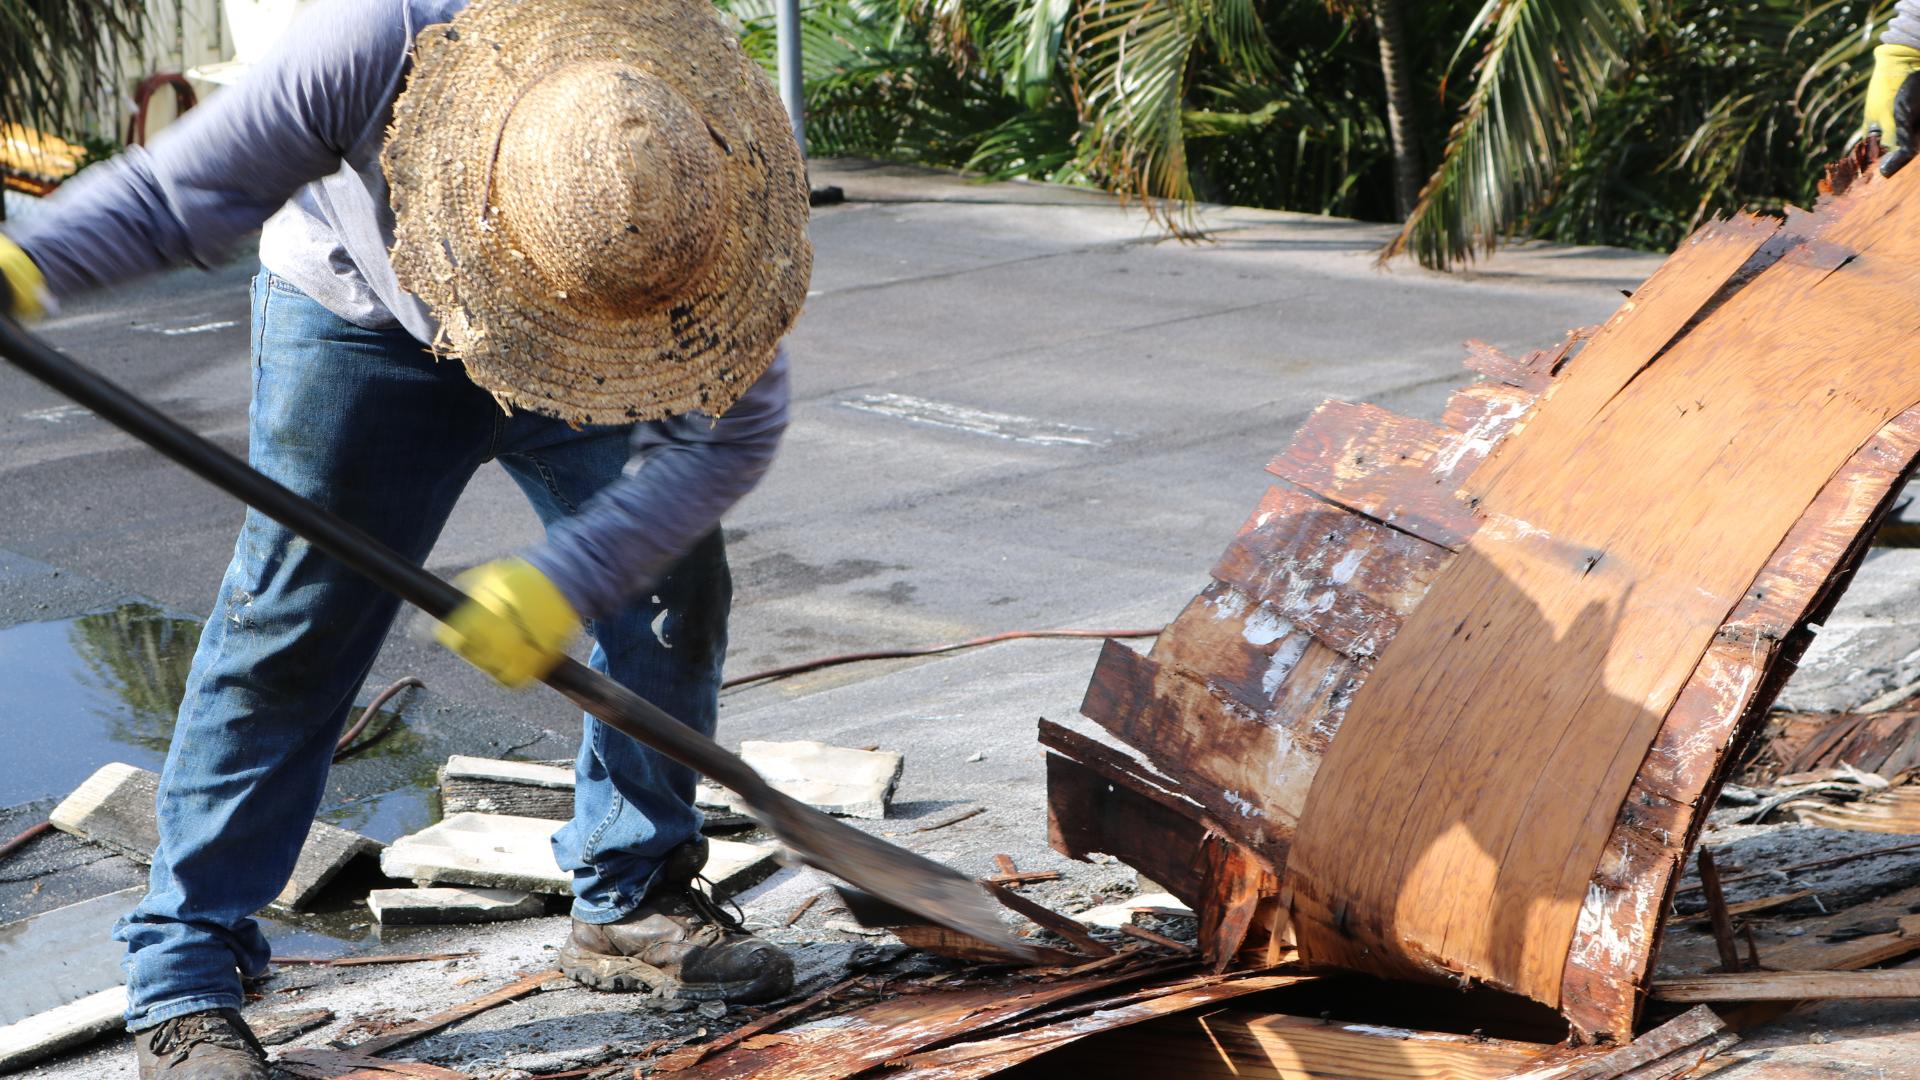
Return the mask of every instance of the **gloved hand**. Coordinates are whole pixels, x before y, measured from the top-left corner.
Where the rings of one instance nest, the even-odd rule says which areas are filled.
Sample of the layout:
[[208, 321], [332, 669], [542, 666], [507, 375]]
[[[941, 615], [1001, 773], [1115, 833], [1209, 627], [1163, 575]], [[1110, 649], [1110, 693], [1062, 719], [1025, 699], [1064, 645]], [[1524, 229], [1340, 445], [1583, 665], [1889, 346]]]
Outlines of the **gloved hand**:
[[38, 267], [24, 251], [4, 235], [0, 235], [0, 312], [16, 320], [21, 321], [37, 318], [45, 313], [49, 296], [44, 279]]
[[581, 629], [581, 620], [572, 605], [544, 574], [523, 559], [511, 558], [487, 563], [460, 576], [456, 582], [471, 598], [436, 628], [437, 640], [509, 688], [516, 688], [551, 671], [564, 657], [566, 644]]
[[1915, 152], [1915, 107], [1920, 101], [1920, 50], [1907, 45], [1883, 43], [1874, 50], [1875, 64], [1868, 87], [1865, 105], [1866, 121], [1870, 130], [1877, 130], [1887, 154], [1882, 160], [1881, 171], [1888, 176], [1904, 165]]

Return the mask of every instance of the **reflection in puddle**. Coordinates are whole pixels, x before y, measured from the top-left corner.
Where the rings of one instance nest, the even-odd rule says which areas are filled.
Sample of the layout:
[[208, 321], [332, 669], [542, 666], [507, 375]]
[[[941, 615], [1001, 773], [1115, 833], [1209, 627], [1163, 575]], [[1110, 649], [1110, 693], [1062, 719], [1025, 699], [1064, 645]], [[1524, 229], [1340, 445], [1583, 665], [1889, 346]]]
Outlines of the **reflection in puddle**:
[[[66, 620], [22, 624], [0, 630], [0, 732], [8, 737], [6, 768], [0, 768], [0, 808], [67, 794], [101, 766], [117, 760], [156, 772], [162, 767], [201, 628], [197, 620], [175, 617], [148, 603], [132, 603]], [[445, 752], [434, 753], [423, 738], [393, 713], [405, 700], [389, 703], [345, 762], [364, 781], [372, 779], [388, 791], [338, 802], [321, 813], [320, 818], [386, 843], [439, 820], [436, 768]], [[356, 707], [348, 719], [349, 726], [361, 713]]]
[[23, 624], [0, 630], [0, 725], [9, 733], [9, 767], [0, 771], [0, 807], [67, 793], [101, 765], [117, 760], [158, 771], [164, 758], [201, 625], [195, 620], [175, 618], [150, 605], [136, 603], [67, 620]]
[[[423, 774], [411, 777], [411, 786], [357, 799], [351, 799], [323, 811], [318, 815], [320, 819], [383, 843], [390, 843], [400, 837], [420, 830], [440, 820], [440, 802], [435, 769], [430, 764]], [[411, 733], [399, 732], [387, 741], [398, 741]]]

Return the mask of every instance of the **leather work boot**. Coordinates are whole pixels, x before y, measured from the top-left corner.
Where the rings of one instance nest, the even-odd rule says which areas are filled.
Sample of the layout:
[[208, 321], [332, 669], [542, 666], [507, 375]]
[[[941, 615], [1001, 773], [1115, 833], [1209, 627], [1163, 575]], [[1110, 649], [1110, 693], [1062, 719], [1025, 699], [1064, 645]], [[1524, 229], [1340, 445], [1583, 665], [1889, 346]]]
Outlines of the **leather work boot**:
[[135, 1042], [140, 1080], [271, 1080], [266, 1053], [236, 1009], [221, 1009], [182, 1015], [135, 1034]]
[[792, 959], [777, 946], [746, 933], [739, 921], [693, 885], [707, 857], [707, 843], [702, 837], [672, 851], [653, 888], [639, 907], [615, 923], [598, 925], [573, 920], [570, 938], [559, 954], [561, 972], [584, 986], [615, 992], [649, 991], [658, 997], [747, 1003], [766, 1002], [786, 995], [793, 985]]

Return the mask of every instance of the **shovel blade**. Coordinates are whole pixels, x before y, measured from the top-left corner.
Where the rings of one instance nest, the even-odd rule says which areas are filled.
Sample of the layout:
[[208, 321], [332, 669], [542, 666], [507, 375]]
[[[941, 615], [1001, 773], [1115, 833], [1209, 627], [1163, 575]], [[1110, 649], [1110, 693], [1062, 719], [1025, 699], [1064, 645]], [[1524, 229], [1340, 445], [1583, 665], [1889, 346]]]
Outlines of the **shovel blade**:
[[977, 938], [1024, 961], [1037, 958], [1030, 943], [1014, 934], [1000, 916], [1004, 908], [985, 887], [946, 866], [869, 835], [769, 787], [742, 798], [755, 817], [805, 863], [842, 880], [887, 903], [949, 929]]

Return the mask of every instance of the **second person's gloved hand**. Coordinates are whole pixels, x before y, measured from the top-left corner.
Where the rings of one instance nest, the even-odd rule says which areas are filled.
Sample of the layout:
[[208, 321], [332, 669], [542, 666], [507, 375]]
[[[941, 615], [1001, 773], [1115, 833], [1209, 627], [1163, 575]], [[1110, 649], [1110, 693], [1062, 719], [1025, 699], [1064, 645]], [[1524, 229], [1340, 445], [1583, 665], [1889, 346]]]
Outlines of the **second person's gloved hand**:
[[19, 322], [35, 318], [45, 313], [50, 296], [39, 268], [23, 250], [4, 235], [0, 235], [0, 313]]
[[1920, 120], [1920, 49], [1901, 44], [1883, 43], [1874, 50], [1875, 66], [1869, 82], [1865, 104], [1866, 122], [1870, 130], [1877, 130], [1883, 146], [1888, 152], [1881, 162], [1882, 174], [1892, 175], [1910, 159], [1917, 148], [1915, 132], [1916, 120]]
[[511, 558], [484, 564], [460, 576], [456, 582], [471, 598], [436, 628], [437, 640], [508, 687], [519, 687], [546, 674], [564, 659], [566, 645], [581, 628], [581, 620], [570, 602], [544, 574], [523, 559]]

